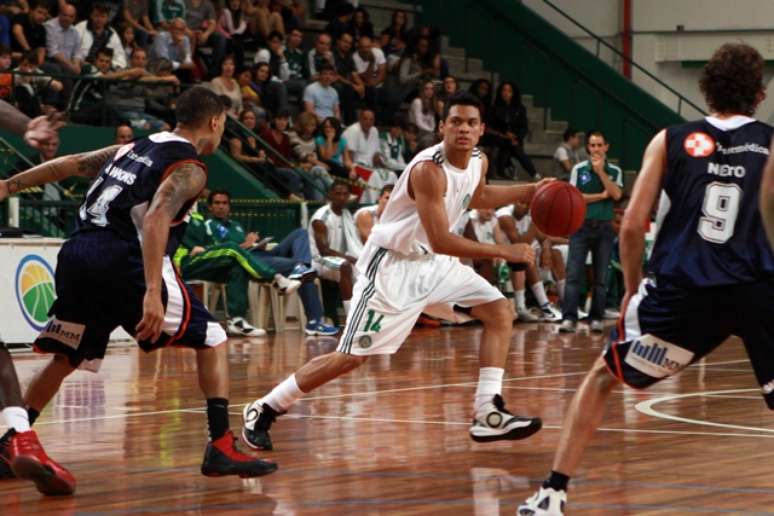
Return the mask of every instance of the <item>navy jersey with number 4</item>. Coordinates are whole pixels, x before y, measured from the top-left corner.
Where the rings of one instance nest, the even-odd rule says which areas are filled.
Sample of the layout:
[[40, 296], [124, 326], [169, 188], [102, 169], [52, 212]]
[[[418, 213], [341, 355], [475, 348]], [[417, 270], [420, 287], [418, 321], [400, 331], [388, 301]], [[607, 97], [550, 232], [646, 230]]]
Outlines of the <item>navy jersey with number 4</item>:
[[765, 236], [758, 204], [758, 198], [763, 169], [767, 160], [774, 127], [747, 117], [736, 116], [725, 120], [710, 117], [670, 128], [666, 132], [667, 160], [657, 218], [658, 233], [648, 268], [656, 277], [685, 288], [710, 287], [756, 282], [774, 276], [774, 256]]
[[[188, 141], [170, 132], [160, 132], [121, 146], [111, 161], [105, 165], [93, 183], [79, 212], [76, 234], [95, 231], [108, 232], [122, 240], [136, 245], [139, 252], [143, 218], [160, 184], [173, 169], [183, 162], [196, 162], [204, 168], [193, 145]], [[180, 210], [173, 222], [167, 252], [173, 252], [185, 228], [183, 220], [194, 201], [193, 199]]]

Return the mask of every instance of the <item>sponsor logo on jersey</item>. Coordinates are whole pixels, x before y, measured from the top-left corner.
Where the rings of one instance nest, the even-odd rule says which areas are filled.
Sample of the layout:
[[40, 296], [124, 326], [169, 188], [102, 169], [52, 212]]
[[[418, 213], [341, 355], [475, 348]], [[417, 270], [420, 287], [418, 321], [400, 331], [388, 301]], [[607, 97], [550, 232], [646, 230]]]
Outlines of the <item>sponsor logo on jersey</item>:
[[755, 143], [744, 143], [746, 144], [727, 148], [723, 147], [720, 143], [716, 143], [716, 151], [725, 155], [742, 153], [749, 152], [763, 154], [768, 156], [770, 153], [768, 148]]
[[714, 139], [706, 133], [702, 132], [693, 132], [687, 136], [684, 142], [684, 149], [689, 156], [696, 158], [704, 158], [714, 153], [716, 146]]
[[681, 370], [691, 363], [695, 353], [648, 334], [634, 341], [631, 345], [626, 357], [625, 362], [635, 369], [651, 377], [659, 379], [672, 375]]
[[721, 177], [730, 177], [743, 178], [746, 174], [746, 169], [742, 166], [735, 166], [726, 164], [708, 163], [708, 168], [707, 173]]
[[371, 347], [372, 343], [372, 340], [370, 336], [366, 335], [359, 337], [358, 343], [359, 345], [362, 349], [367, 349]]
[[37, 255], [27, 255], [20, 261], [16, 271], [15, 280], [15, 286], [17, 302], [24, 318], [31, 327], [37, 331], [42, 331], [48, 321], [48, 313], [56, 297], [55, 291], [54, 274], [52, 269], [45, 259]]
[[131, 150], [127, 155], [128, 159], [135, 161], [144, 165], [148, 167], [152, 167], [154, 162], [150, 158], [146, 156], [142, 156], [138, 154]]
[[74, 323], [53, 318], [46, 326], [41, 336], [55, 340], [73, 349], [77, 349], [79, 347], [86, 325]]

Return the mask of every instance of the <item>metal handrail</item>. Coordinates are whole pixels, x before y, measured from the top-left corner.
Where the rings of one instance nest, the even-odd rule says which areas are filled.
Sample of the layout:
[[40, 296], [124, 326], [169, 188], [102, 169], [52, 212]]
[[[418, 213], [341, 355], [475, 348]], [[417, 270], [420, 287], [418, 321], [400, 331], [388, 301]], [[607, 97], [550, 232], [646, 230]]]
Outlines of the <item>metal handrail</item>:
[[677, 111], [680, 115], [683, 103], [689, 105], [703, 115], [707, 114], [702, 108], [697, 105], [643, 67], [599, 36], [576, 20], [549, 0], [543, 0], [543, 3], [547, 5], [567, 20], [582, 30], [596, 41], [596, 57], [599, 57], [600, 45], [605, 47], [626, 61], [638, 70], [667, 90], [678, 98], [678, 104]]

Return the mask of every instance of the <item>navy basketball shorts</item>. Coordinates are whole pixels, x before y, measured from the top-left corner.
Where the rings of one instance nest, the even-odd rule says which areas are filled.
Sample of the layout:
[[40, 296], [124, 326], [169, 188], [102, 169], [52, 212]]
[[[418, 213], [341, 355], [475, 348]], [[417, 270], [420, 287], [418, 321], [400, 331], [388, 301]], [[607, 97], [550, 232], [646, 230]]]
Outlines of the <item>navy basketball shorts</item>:
[[646, 388], [665, 378], [673, 375], [707, 355], [733, 334], [742, 339], [762, 393], [769, 408], [774, 410], [774, 280], [746, 284], [709, 288], [687, 289], [646, 278], [640, 285], [639, 291], [632, 297], [602, 355], [611, 373], [625, 383], [636, 388]]
[[[128, 243], [106, 236], [106, 232], [80, 234], [65, 243], [59, 254], [55, 277], [57, 298], [49, 313], [50, 321], [33, 344], [36, 351], [66, 355], [72, 366], [97, 371], [106, 351], [110, 335], [119, 326], [131, 335], [135, 334], [137, 325], [142, 318], [145, 283], [142, 259], [136, 248], [132, 249]], [[165, 313], [161, 336], [156, 342], [142, 341], [138, 345], [146, 352], [166, 346], [174, 345], [199, 349], [216, 346], [226, 341], [226, 333], [178, 276], [169, 258], [165, 256], [162, 273], [163, 280], [162, 295]]]

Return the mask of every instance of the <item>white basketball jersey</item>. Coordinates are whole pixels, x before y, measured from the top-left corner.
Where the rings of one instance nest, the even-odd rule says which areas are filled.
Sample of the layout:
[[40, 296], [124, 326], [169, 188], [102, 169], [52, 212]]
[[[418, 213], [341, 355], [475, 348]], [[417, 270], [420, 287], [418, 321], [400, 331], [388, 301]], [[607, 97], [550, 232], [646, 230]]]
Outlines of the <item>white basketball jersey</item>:
[[378, 210], [378, 203], [373, 205], [365, 206], [360, 208], [355, 212], [354, 217], [356, 221], [360, 215], [360, 214], [365, 213], [371, 213], [373, 222], [374, 225], [378, 223], [380, 218], [377, 212]]
[[447, 182], [444, 200], [448, 218], [447, 227], [451, 232], [469, 204], [481, 178], [482, 168], [482, 153], [478, 148], [474, 149], [466, 169], [459, 169], [450, 164], [445, 157], [443, 142], [422, 151], [409, 163], [396, 184], [378, 224], [375, 225], [369, 238], [369, 243], [405, 255], [412, 255], [433, 253], [426, 234], [417, 213], [415, 201], [410, 197], [408, 187], [411, 172], [415, 165], [424, 161], [432, 161], [441, 167], [445, 174]]
[[494, 235], [496, 226], [498, 225], [498, 220], [495, 216], [486, 221], [480, 219], [477, 210], [472, 210], [470, 213], [470, 220], [477, 240], [482, 243], [492, 244], [496, 244]]
[[341, 216], [336, 214], [332, 209], [329, 203], [318, 209], [313, 215], [310, 220], [308, 229], [309, 237], [310, 249], [312, 257], [320, 256], [314, 236], [314, 232], [312, 227], [312, 223], [318, 220], [324, 223], [326, 227], [328, 239], [328, 246], [335, 251], [346, 254], [353, 254], [347, 250], [347, 243], [345, 233], [344, 220], [347, 210], [345, 209]]

